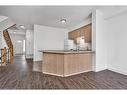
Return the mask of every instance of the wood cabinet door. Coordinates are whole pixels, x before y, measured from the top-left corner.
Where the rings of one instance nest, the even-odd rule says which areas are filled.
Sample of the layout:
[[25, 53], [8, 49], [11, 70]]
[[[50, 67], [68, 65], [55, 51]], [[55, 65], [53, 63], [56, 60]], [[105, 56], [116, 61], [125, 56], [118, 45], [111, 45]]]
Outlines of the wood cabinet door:
[[71, 40], [73, 40], [73, 32], [69, 32], [68, 34], [68, 38]]
[[74, 40], [74, 43], [76, 43], [76, 39], [78, 36], [78, 30], [74, 30], [74, 31], [68, 33], [68, 37], [70, 40]]
[[88, 43], [92, 42], [91, 41], [91, 25], [88, 25], [83, 28], [85, 38], [85, 42]]
[[88, 25], [75, 30], [68, 33], [69, 39], [74, 40], [75, 44], [76, 42], [77, 37], [81, 37], [84, 36], [85, 38], [85, 42], [87, 43], [91, 43], [91, 39], [92, 41], [91, 36], [91, 31], [92, 33], [91, 28], [91, 24]]
[[78, 37], [80, 37], [84, 36], [84, 33], [83, 28], [79, 28], [78, 30], [79, 34], [78, 32]]
[[77, 30], [73, 30], [75, 31], [72, 31], [68, 33], [69, 35], [69, 39], [73, 39], [72, 40], [77, 37], [78, 33], [77, 34]]

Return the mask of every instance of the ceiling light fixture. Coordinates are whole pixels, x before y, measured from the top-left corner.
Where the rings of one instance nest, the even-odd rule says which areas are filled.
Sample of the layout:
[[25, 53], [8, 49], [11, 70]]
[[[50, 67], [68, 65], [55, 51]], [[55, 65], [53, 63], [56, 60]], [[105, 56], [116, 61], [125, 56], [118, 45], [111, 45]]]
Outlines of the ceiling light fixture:
[[19, 43], [22, 43], [22, 41], [20, 40], [16, 41]]
[[66, 23], [66, 19], [62, 19], [60, 20], [62, 23]]
[[20, 25], [20, 28], [25, 28], [25, 26], [24, 25]]

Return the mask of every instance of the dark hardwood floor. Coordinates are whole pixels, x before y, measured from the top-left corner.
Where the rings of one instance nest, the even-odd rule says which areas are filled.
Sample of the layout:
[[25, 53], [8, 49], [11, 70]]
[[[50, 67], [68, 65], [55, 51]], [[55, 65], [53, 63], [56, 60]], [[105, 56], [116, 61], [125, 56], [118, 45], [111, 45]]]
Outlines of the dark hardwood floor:
[[32, 60], [25, 60], [24, 56], [18, 55], [20, 56], [15, 56], [14, 59], [13, 64], [8, 65], [7, 67], [0, 67], [0, 89], [127, 89], [127, 76], [122, 75], [108, 70], [105, 70], [97, 73], [93, 72], [89, 72], [73, 76], [67, 77], [65, 78], [52, 76], [43, 74], [39, 72], [36, 72], [32, 71], [32, 68], [33, 64]]

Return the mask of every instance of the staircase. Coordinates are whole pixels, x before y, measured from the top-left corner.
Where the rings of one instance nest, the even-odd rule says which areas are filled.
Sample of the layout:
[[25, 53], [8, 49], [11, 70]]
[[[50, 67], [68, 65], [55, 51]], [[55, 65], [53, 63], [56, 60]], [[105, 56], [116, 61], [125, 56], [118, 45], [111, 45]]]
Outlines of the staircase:
[[9, 18], [4, 16], [0, 16], [0, 66], [3, 65], [1, 66], [6, 65], [9, 63], [12, 63], [13, 51], [13, 46], [10, 36], [8, 32], [8, 28], [9, 29], [15, 25], [15, 23]]
[[3, 36], [8, 47], [8, 50], [5, 46], [4, 49], [0, 49], [0, 54], [1, 52], [0, 56], [1, 54], [0, 59], [0, 66], [6, 66], [8, 62], [9, 63], [12, 63], [13, 53], [13, 45], [9, 34], [7, 29], [3, 31]]
[[[13, 50], [13, 45], [9, 34], [7, 29], [3, 31], [3, 35], [6, 43], [9, 49], [6, 50], [6, 54], [8, 54], [8, 61], [10, 58], [10, 63], [12, 63]], [[7, 58], [6, 57], [6, 59], [7, 59]]]
[[13, 54], [13, 45], [9, 34], [7, 29], [3, 31], [3, 35], [7, 45], [9, 48], [10, 49], [12, 49], [12, 56]]

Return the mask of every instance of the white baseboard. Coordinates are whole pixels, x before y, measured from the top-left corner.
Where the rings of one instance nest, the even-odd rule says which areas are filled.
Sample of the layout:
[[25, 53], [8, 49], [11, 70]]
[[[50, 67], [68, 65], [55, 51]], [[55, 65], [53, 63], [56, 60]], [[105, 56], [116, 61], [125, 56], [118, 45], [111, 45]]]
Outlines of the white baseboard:
[[93, 70], [86, 70], [88, 71], [83, 71], [75, 73], [64, 75], [64, 77], [66, 77], [79, 74], [92, 71]]
[[95, 68], [94, 72], [97, 72], [102, 71], [108, 69], [106, 68], [100, 68], [96, 70]]
[[108, 68], [108, 70], [118, 73], [125, 75], [127, 75], [127, 72], [122, 71], [117, 69], [112, 68]]
[[64, 77], [63, 76], [63, 75], [51, 73], [45, 72], [42, 73], [46, 74], [56, 76]]
[[53, 75], [55, 76], [66, 77], [79, 74], [92, 71], [93, 70], [86, 70], [88, 71], [84, 71], [75, 73], [64, 75], [57, 74], [45, 72], [42, 73], [46, 74]]

